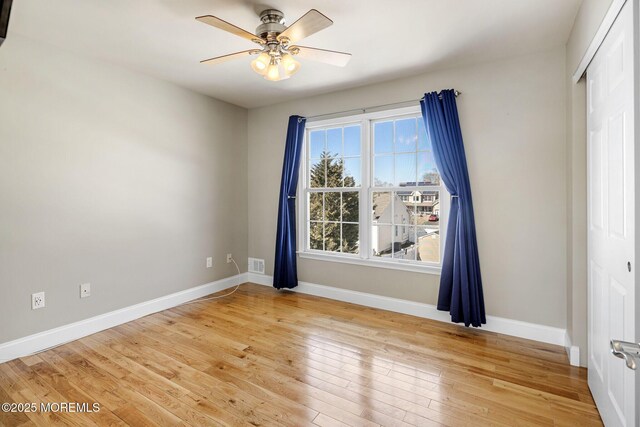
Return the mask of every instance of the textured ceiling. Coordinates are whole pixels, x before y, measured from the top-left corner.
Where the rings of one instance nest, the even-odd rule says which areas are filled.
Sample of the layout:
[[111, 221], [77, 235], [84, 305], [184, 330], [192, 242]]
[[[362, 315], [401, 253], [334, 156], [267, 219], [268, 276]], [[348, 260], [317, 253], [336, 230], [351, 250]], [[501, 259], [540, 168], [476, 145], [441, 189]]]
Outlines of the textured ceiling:
[[[563, 45], [566, 41], [581, 0], [331, 0], [275, 0], [268, 4], [247, 0], [20, 0], [14, 1], [9, 36], [13, 33], [54, 45], [78, 54], [117, 64], [244, 107], [250, 108], [315, 94], [416, 74], [430, 70], [523, 54]], [[302, 70], [289, 80], [270, 83], [251, 71], [248, 58], [216, 66], [200, 65], [200, 60], [254, 47], [253, 43], [196, 21], [194, 16], [213, 14], [250, 31], [260, 24], [257, 12], [270, 7], [283, 10], [288, 25], [311, 8], [316, 8], [333, 20], [334, 25], [304, 40], [303, 45], [353, 53], [352, 60], [344, 69], [300, 59]]]

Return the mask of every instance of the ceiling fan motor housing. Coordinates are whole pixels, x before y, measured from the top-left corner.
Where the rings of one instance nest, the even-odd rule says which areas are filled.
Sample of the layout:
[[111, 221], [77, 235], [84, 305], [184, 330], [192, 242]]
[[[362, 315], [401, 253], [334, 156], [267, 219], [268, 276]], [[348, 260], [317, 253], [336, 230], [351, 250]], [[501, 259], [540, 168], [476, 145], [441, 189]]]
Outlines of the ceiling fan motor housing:
[[257, 27], [256, 34], [269, 42], [277, 42], [276, 38], [280, 34], [287, 28], [285, 25], [284, 15], [281, 11], [274, 9], [267, 9], [260, 14], [260, 18], [263, 23]]

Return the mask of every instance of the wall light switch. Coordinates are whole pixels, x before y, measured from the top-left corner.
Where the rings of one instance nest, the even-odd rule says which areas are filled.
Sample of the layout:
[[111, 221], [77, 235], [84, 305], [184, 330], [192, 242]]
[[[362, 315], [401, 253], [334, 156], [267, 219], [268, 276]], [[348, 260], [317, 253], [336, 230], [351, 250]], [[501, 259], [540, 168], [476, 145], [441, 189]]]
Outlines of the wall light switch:
[[208, 257], [207, 259], [206, 257], [206, 266], [207, 268], [211, 268], [213, 265], [213, 259], [212, 257]]

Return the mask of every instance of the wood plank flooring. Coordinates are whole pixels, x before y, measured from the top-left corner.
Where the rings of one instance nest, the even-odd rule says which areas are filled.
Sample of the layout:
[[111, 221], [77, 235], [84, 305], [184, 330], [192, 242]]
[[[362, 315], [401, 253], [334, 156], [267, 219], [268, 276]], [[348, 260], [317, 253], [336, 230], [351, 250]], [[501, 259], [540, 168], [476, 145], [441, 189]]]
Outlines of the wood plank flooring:
[[26, 425], [120, 425], [339, 426], [590, 426], [602, 425], [587, 386], [586, 370], [569, 366], [564, 348], [360, 306], [289, 292], [279, 292], [264, 286], [244, 284], [230, 297], [170, 309], [41, 353], [0, 365], [0, 402], [34, 403], [59, 402], [100, 403], [100, 412], [0, 413], [0, 424], [9, 426]]

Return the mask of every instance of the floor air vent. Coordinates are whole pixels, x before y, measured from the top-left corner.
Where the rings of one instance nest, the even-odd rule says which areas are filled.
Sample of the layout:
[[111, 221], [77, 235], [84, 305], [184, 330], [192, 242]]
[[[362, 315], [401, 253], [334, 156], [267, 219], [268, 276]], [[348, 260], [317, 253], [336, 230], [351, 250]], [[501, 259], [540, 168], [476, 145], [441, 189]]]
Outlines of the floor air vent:
[[252, 258], [248, 258], [248, 268], [249, 272], [256, 273], [264, 274], [265, 270], [265, 266], [264, 261], [263, 259]]

